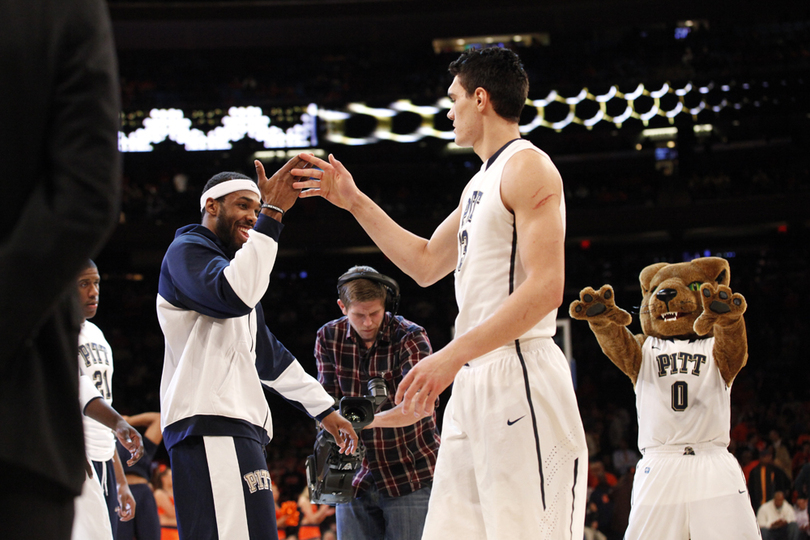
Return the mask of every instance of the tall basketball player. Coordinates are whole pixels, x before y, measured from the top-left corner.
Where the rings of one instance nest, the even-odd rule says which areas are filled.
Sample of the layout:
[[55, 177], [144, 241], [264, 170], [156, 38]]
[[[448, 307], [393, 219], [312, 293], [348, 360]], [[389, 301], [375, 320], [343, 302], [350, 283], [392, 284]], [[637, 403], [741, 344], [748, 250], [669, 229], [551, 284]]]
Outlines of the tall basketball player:
[[303, 153], [301, 157], [321, 170], [292, 170], [293, 174], [311, 177], [292, 186], [305, 189], [301, 197], [320, 196], [351, 213], [387, 257], [421, 285], [428, 286], [454, 271], [459, 312], [455, 339], [442, 349], [420, 361], [401, 382], [396, 397], [405, 414], [422, 415], [433, 410], [436, 397], [453, 382], [453, 393], [445, 411], [442, 439], [423, 539], [466, 538], [533, 538], [582, 539], [584, 522], [587, 466], [587, 449], [569, 367], [554, 340], [556, 311], [563, 296], [565, 212], [561, 177], [549, 157], [520, 136], [518, 121], [528, 93], [528, 78], [516, 54], [498, 47], [465, 52], [448, 67], [454, 79], [447, 93], [453, 104], [447, 116], [453, 121], [457, 145], [471, 147], [484, 163], [464, 190], [458, 208], [425, 240], [398, 226], [383, 210], [357, 188], [348, 170], [331, 155], [328, 162]]

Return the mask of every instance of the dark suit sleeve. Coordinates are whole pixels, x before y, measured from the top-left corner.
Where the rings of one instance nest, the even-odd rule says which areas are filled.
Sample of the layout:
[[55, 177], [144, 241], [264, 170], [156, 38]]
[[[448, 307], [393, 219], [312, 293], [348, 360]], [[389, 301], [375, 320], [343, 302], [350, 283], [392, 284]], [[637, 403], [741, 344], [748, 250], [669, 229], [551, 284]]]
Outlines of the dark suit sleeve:
[[0, 85], [0, 117], [4, 118], [0, 130], [0, 170], [3, 176], [5, 208], [0, 229], [0, 305], [6, 306], [0, 315], [0, 327], [7, 339], [0, 357], [3, 365], [12, 358], [21, 342], [31, 337], [64, 291], [75, 283], [76, 276], [87, 259], [96, 255], [111, 232], [118, 216], [120, 197], [120, 161], [117, 147], [120, 107], [117, 67], [111, 27], [105, 4], [99, 0], [11, 0], [0, 7], [0, 67], [3, 81]]
[[76, 299], [76, 277], [88, 258], [95, 256], [112, 231], [118, 214], [120, 194], [120, 162], [117, 146], [120, 108], [117, 67], [110, 20], [104, 0], [3, 0], [0, 4], [0, 176], [4, 204], [0, 217], [0, 324], [4, 344], [0, 349], [0, 463], [30, 475], [30, 483], [42, 482], [49, 493], [79, 494], [84, 477], [84, 446], [78, 398], [77, 349], [79, 314]]

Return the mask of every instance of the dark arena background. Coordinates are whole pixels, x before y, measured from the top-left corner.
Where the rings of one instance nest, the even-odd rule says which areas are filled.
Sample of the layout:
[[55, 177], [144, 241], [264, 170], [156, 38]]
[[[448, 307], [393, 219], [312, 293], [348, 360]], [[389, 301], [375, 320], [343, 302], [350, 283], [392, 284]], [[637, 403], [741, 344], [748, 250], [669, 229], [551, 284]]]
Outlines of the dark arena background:
[[[523, 136], [549, 153], [563, 176], [567, 204], [566, 293], [560, 312], [560, 342], [570, 356], [592, 461], [601, 461], [623, 486], [623, 476], [613, 463], [614, 450], [636, 446], [635, 398], [630, 381], [603, 355], [586, 323], [568, 322], [567, 306], [584, 286], [614, 285], [618, 304], [627, 309], [640, 303], [638, 272], [656, 261], [678, 262], [705, 255], [725, 256], [731, 264], [731, 288], [746, 297], [749, 359], [733, 386], [732, 450], [744, 465], [774, 443], [774, 429], [790, 453], [794, 473], [810, 456], [810, 372], [802, 338], [810, 334], [808, 310], [802, 307], [808, 287], [810, 167], [810, 5], [805, 1], [738, 2], [609, 0], [483, 1], [364, 0], [188, 1], [108, 0], [118, 49], [123, 104], [121, 137], [125, 187], [119, 226], [97, 260], [102, 276], [101, 305], [95, 321], [113, 346], [115, 407], [125, 415], [157, 409], [164, 343], [154, 311], [160, 261], [177, 228], [200, 219], [197, 202], [204, 182], [215, 173], [231, 169], [255, 177], [252, 160], [258, 157], [271, 172], [299, 150], [336, 155], [352, 172], [357, 183], [397, 221], [417, 234], [427, 235], [456, 207], [464, 184], [481, 166], [475, 153], [454, 146], [446, 96], [448, 64], [465, 48], [501, 44], [517, 51], [530, 75], [529, 101], [521, 121]], [[337, 316], [335, 281], [350, 265], [367, 264], [398, 280], [402, 287], [401, 314], [425, 327], [436, 350], [450, 341], [456, 309], [451, 275], [426, 290], [419, 287], [381, 255], [350, 215], [318, 198], [299, 200], [285, 218], [281, 249], [263, 304], [270, 328], [313, 375], [315, 331]], [[296, 500], [304, 484], [303, 467], [315, 436], [314, 422], [284, 402], [270, 395], [276, 435], [268, 448], [268, 464], [284, 500]], [[609, 538], [620, 538], [628, 495], [617, 489]]]

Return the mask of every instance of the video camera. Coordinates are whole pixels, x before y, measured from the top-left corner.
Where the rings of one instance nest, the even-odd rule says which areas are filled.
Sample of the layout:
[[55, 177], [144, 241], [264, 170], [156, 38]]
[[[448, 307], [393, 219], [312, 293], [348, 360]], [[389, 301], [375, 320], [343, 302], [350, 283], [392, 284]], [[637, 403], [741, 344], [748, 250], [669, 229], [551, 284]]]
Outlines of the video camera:
[[[353, 497], [352, 481], [365, 456], [366, 449], [360, 439], [354, 453], [350, 455], [341, 454], [333, 436], [321, 428], [316, 438], [313, 455], [307, 456], [306, 471], [311, 503], [333, 505], [350, 501]], [[389, 395], [383, 378], [374, 378], [368, 381], [368, 395], [363, 397], [344, 397], [340, 400], [339, 409], [341, 415], [351, 422], [353, 428], [359, 436], [361, 430], [372, 422], [376, 410]]]

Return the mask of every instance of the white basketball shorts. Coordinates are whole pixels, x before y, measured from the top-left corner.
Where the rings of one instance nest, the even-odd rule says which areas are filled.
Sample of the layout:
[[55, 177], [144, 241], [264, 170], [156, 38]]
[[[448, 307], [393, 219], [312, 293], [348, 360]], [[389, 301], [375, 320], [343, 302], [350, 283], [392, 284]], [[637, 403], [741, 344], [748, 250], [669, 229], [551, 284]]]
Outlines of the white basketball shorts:
[[634, 479], [631, 510], [625, 540], [715, 540], [723, 538], [739, 540], [758, 540], [760, 536], [743, 473], [736, 459], [725, 447], [704, 443], [692, 445], [671, 445], [645, 449], [642, 459], [638, 462]]
[[572, 382], [572, 375], [565, 356], [551, 339], [537, 339], [501, 348], [471, 362], [457, 374], [444, 416], [442, 436], [423, 540], [446, 540], [450, 538], [479, 539], [552, 538], [581, 540], [583, 536], [588, 467], [586, 442]]

